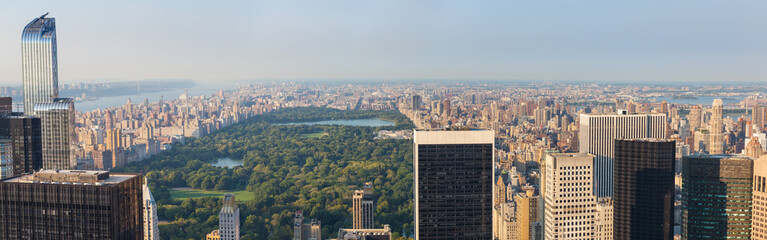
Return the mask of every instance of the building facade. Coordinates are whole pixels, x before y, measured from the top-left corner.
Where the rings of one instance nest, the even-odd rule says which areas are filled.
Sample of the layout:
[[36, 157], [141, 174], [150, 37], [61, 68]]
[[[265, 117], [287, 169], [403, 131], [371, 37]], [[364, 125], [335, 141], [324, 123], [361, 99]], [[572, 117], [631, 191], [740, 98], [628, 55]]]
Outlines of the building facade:
[[31, 174], [20, 175], [0, 181], [0, 233], [0, 239], [113, 239], [138, 240], [144, 237], [142, 223], [142, 179], [141, 175], [111, 173], [100, 171], [44, 170]]
[[579, 153], [590, 153], [595, 155], [594, 166], [594, 183], [595, 193], [597, 197], [612, 196], [613, 190], [613, 159], [615, 155], [614, 148], [614, 140], [618, 139], [635, 138], [651, 138], [666, 139], [666, 114], [629, 114], [624, 111], [617, 114], [580, 114], [579, 141]]
[[372, 186], [372, 182], [366, 182], [362, 190], [355, 190], [353, 197], [353, 229], [374, 229], [374, 217], [373, 217], [375, 208], [374, 203]]
[[751, 237], [753, 160], [747, 157], [727, 155], [700, 155], [684, 157], [683, 161], [682, 184], [683, 188], [682, 197], [682, 239], [688, 240], [701, 239], [747, 239]]
[[0, 137], [0, 179], [9, 177], [13, 176], [13, 153], [12, 140], [9, 138]]
[[13, 171], [12, 175], [19, 175], [23, 173], [29, 173], [35, 170], [40, 170], [42, 167], [42, 136], [41, 121], [38, 117], [27, 116], [19, 114], [13, 114], [0, 117], [0, 137], [5, 137], [10, 138], [12, 143]]
[[42, 131], [42, 167], [46, 169], [74, 169], [77, 163], [73, 148], [76, 142], [76, 135], [74, 129], [75, 125], [74, 100], [67, 98], [54, 99], [54, 102], [35, 104], [34, 113], [41, 119]]
[[712, 106], [712, 113], [710, 122], [709, 127], [709, 140], [710, 142], [708, 146], [709, 152], [710, 154], [714, 155], [725, 154], [724, 147], [725, 149], [723, 130], [724, 132], [723, 117], [723, 101], [720, 99], [714, 99]]
[[615, 141], [613, 214], [614, 222], [614, 239], [625, 240], [673, 240], [674, 212], [673, 213], [676, 142], [672, 140], [646, 139], [622, 139]]
[[494, 155], [494, 133], [489, 130], [467, 130], [461, 131], [439, 130], [415, 130], [414, 135], [414, 212], [415, 238], [420, 240], [439, 239], [492, 239], [492, 220], [493, 182], [494, 170], [492, 166]]
[[763, 156], [754, 161], [753, 182], [752, 222], [751, 239], [756, 240], [767, 240], [767, 156]]
[[612, 198], [608, 197], [598, 198], [597, 200], [595, 221], [594, 224], [594, 240], [612, 240], [614, 237], [614, 232], [613, 203]]
[[221, 240], [240, 240], [240, 215], [238, 206], [235, 200], [235, 195], [231, 194], [224, 194], [224, 203], [220, 211], [219, 218], [219, 232]]
[[158, 240], [160, 239], [158, 223], [159, 220], [157, 214], [157, 205], [148, 187], [146, 178], [144, 178], [144, 183], [142, 187], [143, 196], [143, 220], [144, 240]]
[[593, 187], [594, 155], [586, 153], [552, 153], [546, 156], [545, 202], [544, 218], [545, 226], [545, 239], [553, 240], [562, 239], [594, 239], [594, 226], [596, 210], [596, 198], [593, 194]]
[[58, 97], [57, 45], [55, 18], [47, 18], [47, 14], [36, 18], [26, 25], [22, 34], [22, 69], [24, 100], [24, 113], [30, 115], [35, 115], [33, 108], [36, 103], [47, 103]]

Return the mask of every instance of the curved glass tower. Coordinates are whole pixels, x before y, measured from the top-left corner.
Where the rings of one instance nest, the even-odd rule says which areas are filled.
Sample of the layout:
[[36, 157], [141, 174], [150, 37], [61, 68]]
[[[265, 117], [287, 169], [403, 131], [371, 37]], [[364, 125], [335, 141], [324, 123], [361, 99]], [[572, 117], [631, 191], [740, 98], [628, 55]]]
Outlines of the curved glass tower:
[[24, 113], [28, 115], [34, 115], [34, 103], [50, 102], [58, 96], [57, 52], [56, 41], [56, 37], [55, 18], [46, 18], [47, 13], [40, 17], [36, 18], [25, 27], [22, 34], [23, 83], [24, 97]]

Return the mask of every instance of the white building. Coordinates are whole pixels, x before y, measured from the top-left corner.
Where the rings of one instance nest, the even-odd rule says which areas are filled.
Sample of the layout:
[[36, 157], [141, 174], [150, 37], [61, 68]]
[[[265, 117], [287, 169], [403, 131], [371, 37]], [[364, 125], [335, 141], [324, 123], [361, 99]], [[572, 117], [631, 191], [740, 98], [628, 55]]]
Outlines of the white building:
[[143, 216], [144, 236], [144, 240], [159, 240], [160, 238], [158, 226], [157, 206], [155, 201], [147, 185], [147, 180], [148, 179], [144, 178], [143, 193]]
[[651, 138], [666, 139], [666, 114], [629, 114], [625, 111], [621, 111], [617, 114], [580, 114], [579, 141], [579, 153], [590, 153], [595, 155], [594, 168], [594, 180], [595, 194], [600, 197], [607, 196], [612, 196], [613, 184], [613, 175], [614, 139]]
[[546, 240], [556, 240], [560, 239], [577, 240], [594, 239], [594, 226], [596, 207], [596, 198], [593, 194], [593, 187], [594, 155], [581, 153], [552, 153], [546, 156], [545, 164], [545, 209], [544, 215], [545, 227], [544, 234]]
[[219, 232], [221, 240], [240, 240], [240, 218], [239, 209], [235, 200], [235, 196], [232, 194], [224, 194], [224, 203], [219, 215]]

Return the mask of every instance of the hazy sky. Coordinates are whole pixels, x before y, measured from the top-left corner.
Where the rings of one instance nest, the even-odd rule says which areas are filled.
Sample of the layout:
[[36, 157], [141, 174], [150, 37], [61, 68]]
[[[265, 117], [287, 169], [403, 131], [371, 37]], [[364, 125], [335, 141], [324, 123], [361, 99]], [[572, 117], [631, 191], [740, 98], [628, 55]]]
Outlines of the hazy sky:
[[171, 78], [185, 78], [206, 81], [256, 79], [469, 79], [635, 81], [738, 81], [767, 82], [767, 1], [733, 1], [711, 0], [687, 1], [468, 1], [437, 0], [433, 1], [359, 1], [318, 1], [148, 1], [0, 1], [0, 85], [17, 85], [21, 83], [20, 35], [23, 27], [34, 18], [46, 12], [57, 19], [59, 77], [63, 84], [93, 79], [133, 80]]

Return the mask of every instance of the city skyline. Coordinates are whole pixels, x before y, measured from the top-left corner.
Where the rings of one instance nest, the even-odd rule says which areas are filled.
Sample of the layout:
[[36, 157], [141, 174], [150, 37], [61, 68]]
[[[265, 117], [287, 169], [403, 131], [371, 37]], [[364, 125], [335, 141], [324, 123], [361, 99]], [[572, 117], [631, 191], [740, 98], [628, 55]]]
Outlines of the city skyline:
[[456, 1], [428, 1], [405, 6], [402, 2], [356, 2], [344, 1], [331, 3], [233, 2], [210, 4], [198, 2], [140, 2], [77, 4], [51, 2], [29, 3], [2, 3], [0, 10], [0, 50], [0, 70], [0, 85], [16, 85], [21, 83], [19, 27], [31, 16], [38, 16], [47, 12], [65, 22], [60, 27], [59, 55], [61, 83], [69, 83], [93, 79], [130, 80], [153, 79], [192, 79], [206, 82], [275, 79], [340, 79], [344, 80], [387, 79], [423, 79], [476, 80], [631, 82], [764, 82], [763, 76], [767, 73], [758, 63], [765, 62], [767, 34], [748, 27], [765, 19], [753, 2], [722, 3], [705, 1], [694, 4], [647, 1], [640, 3], [616, 3], [601, 1], [570, 3], [526, 3], [494, 2], [475, 4]]

